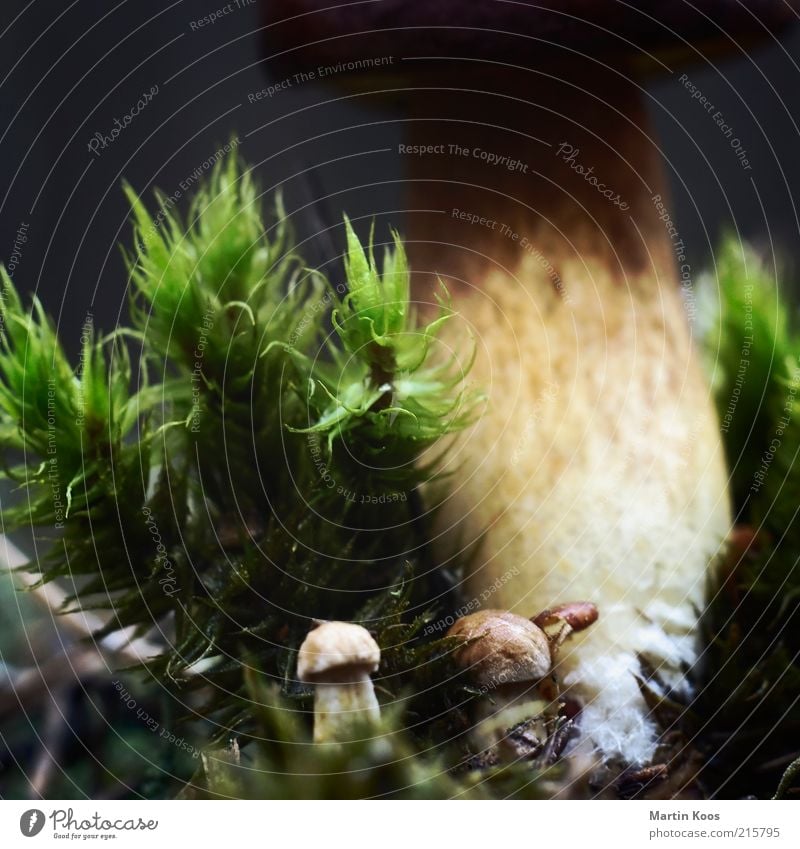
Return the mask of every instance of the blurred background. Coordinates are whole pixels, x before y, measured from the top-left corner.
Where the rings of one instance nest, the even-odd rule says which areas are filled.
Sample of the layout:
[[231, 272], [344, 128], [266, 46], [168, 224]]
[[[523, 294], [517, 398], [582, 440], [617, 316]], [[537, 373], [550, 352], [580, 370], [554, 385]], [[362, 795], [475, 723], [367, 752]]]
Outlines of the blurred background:
[[[196, 0], [167, 3], [150, 0], [3, 0], [0, 22], [0, 255], [20, 292], [36, 292], [58, 324], [67, 348], [76, 353], [87, 314], [99, 329], [112, 329], [127, 310], [126, 275], [120, 245], [132, 246], [128, 209], [121, 187], [124, 179], [149, 200], [155, 187], [180, 208], [205, 164], [225, 145], [235, 145], [268, 192], [280, 186], [300, 241], [322, 231], [305, 250], [317, 266], [335, 261], [341, 211], [403, 228], [405, 160], [396, 154], [405, 132], [401, 113], [366, 111], [340, 93], [310, 82], [270, 90], [287, 76], [265, 60], [258, 3], [246, 0]], [[800, 29], [794, 27], [775, 42], [741, 58], [688, 67], [686, 72], [734, 129], [752, 167], [744, 170], [725, 136], [676, 75], [650, 85], [650, 110], [664, 149], [673, 196], [672, 208], [694, 276], [706, 266], [722, 234], [731, 231], [780, 259], [786, 281], [796, 278], [800, 228], [795, 190], [800, 184]], [[66, 682], [56, 703], [80, 733], [50, 741], [47, 727], [62, 727], [52, 709], [19, 713], [15, 699], [0, 700], [0, 796], [36, 795], [27, 780], [39, 768], [49, 796], [169, 794], [172, 768], [177, 779], [189, 775], [196, 762], [186, 750], [162, 741], [123, 703], [104, 670], [96, 670], [80, 681]], [[0, 687], [12, 673], [72, 645], [42, 604], [15, 591], [9, 574], [0, 572]], [[160, 709], [158, 691], [136, 690], [138, 704], [155, 716]], [[59, 768], [36, 762], [42, 747], [61, 746]], [[141, 754], [132, 765], [130, 751]]]
[[[76, 345], [87, 309], [93, 312], [98, 327], [112, 327], [125, 307], [126, 279], [118, 243], [131, 245], [128, 208], [120, 188], [123, 178], [151, 201], [154, 187], [171, 198], [203, 162], [234, 137], [244, 158], [254, 166], [264, 189], [283, 186], [287, 208], [301, 237], [339, 222], [341, 213], [379, 216], [403, 228], [403, 170], [409, 163], [395, 152], [404, 135], [403, 114], [362, 109], [339, 91], [306, 81], [263, 97], [263, 90], [287, 77], [265, 61], [258, 4], [241, 0], [209, 26], [196, 23], [227, 5], [218, 0], [164, 3], [147, 0], [120, 2], [36, 0], [4, 0], [0, 62], [0, 153], [0, 256], [8, 266], [17, 245], [12, 277], [20, 290], [36, 291]], [[655, 81], [650, 89], [650, 109], [667, 159], [677, 221], [693, 270], [703, 268], [722, 231], [733, 229], [754, 243], [774, 247], [786, 262], [793, 263], [800, 239], [795, 189], [800, 183], [799, 133], [800, 109], [800, 31], [792, 30], [779, 41], [740, 58], [686, 68], [692, 82], [714, 103], [745, 148], [753, 170], [744, 170], [721, 130], [677, 78]], [[92, 153], [88, 143], [111, 132], [153, 86], [158, 92], [114, 141]], [[310, 246], [324, 262], [329, 245], [316, 238]]]

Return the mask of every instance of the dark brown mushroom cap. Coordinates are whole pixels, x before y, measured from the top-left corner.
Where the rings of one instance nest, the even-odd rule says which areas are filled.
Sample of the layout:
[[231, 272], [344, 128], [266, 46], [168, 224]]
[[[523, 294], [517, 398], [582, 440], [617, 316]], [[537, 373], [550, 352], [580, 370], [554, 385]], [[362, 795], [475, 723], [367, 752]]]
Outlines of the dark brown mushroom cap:
[[506, 611], [489, 609], [465, 616], [457, 621], [448, 631], [448, 636], [461, 637], [470, 642], [457, 652], [456, 659], [461, 667], [468, 670], [474, 681], [482, 686], [495, 687], [505, 684], [539, 681], [550, 672], [551, 658], [549, 641], [540, 628], [527, 619]]
[[559, 59], [574, 61], [581, 53], [610, 60], [644, 62], [650, 51], [679, 48], [667, 57], [691, 57], [691, 46], [706, 43], [729, 50], [749, 44], [797, 19], [800, 0], [640, 0], [635, 4], [621, 0], [506, 0], [495, 2], [475, 0], [369, 0], [335, 4], [327, 0], [261, 0], [269, 53], [282, 64], [304, 71], [377, 57], [393, 57], [393, 62], [372, 69], [404, 74], [403, 57], [466, 57], [542, 67]]

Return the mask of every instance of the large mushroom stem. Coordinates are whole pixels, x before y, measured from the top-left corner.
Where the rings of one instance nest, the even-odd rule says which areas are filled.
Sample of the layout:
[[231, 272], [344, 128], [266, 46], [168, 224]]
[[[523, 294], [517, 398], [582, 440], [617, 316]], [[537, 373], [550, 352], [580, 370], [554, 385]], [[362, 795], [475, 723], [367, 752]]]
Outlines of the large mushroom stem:
[[[417, 297], [429, 302], [435, 273], [445, 277], [460, 315], [479, 340], [474, 379], [490, 393], [490, 410], [451, 459], [459, 463], [459, 485], [440, 512], [442, 525], [481, 545], [481, 556], [467, 583], [469, 594], [481, 599], [491, 589], [489, 604], [525, 614], [572, 597], [590, 597], [604, 613], [588, 643], [579, 638], [559, 662], [564, 679], [586, 703], [581, 723], [597, 747], [639, 763], [652, 756], [655, 736], [634, 677], [640, 653], [669, 675], [694, 658], [696, 613], [702, 602], [705, 572], [730, 526], [725, 470], [715, 413], [693, 349], [690, 321], [693, 294], [683, 245], [664, 214], [673, 219], [658, 149], [639, 86], [623, 74], [586, 60], [565, 75], [453, 62], [454, 72], [415, 92], [410, 143], [446, 152], [412, 156], [409, 209], [407, 228]], [[463, 324], [451, 327], [455, 349], [465, 333]], [[489, 154], [508, 159], [489, 165]]]
[[314, 700], [314, 741], [318, 743], [336, 741], [343, 742], [350, 738], [353, 729], [362, 728], [369, 722], [377, 722], [380, 718], [380, 710], [371, 679], [365, 670], [355, 670], [335, 681], [316, 682]]

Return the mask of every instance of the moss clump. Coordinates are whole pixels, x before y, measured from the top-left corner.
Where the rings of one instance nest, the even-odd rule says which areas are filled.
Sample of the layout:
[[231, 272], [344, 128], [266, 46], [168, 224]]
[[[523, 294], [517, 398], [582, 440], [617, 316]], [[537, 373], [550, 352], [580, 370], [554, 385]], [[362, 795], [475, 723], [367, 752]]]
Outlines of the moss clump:
[[718, 252], [716, 281], [720, 298], [705, 341], [731, 474], [737, 526], [726, 561], [714, 573], [704, 624], [704, 650], [695, 673], [698, 694], [683, 722], [709, 759], [699, 775], [708, 793], [723, 797], [772, 796], [782, 773], [797, 752], [791, 742], [800, 736], [800, 520], [797, 509], [800, 504], [800, 333], [789, 315], [775, 279], [755, 253], [730, 238]]
[[[137, 250], [127, 256], [130, 279], [130, 324], [104, 336], [87, 329], [79, 364], [73, 365], [38, 299], [27, 311], [4, 271], [1, 282], [0, 412], [5, 476], [19, 486], [20, 497], [2, 508], [5, 529], [31, 527], [44, 554], [36, 563], [42, 582], [60, 579], [72, 590], [71, 605], [108, 609], [107, 633], [130, 625], [164, 644], [146, 670], [191, 714], [209, 718], [216, 739], [257, 734], [260, 705], [253, 697], [253, 679], [305, 714], [311, 693], [295, 681], [296, 649], [317, 617], [361, 621], [376, 634], [386, 653], [382, 700], [396, 704], [394, 732], [406, 729], [404, 740], [448, 740], [458, 736], [470, 694], [448, 667], [448, 643], [423, 634], [424, 624], [449, 612], [450, 582], [428, 553], [427, 505], [419, 489], [438, 477], [442, 458], [419, 460], [441, 437], [456, 433], [479, 413], [480, 398], [464, 390], [466, 374], [437, 345], [437, 332], [451, 315], [444, 290], [439, 315], [429, 322], [418, 320], [409, 299], [409, 273], [401, 240], [393, 233], [379, 270], [371, 241], [364, 247], [346, 219], [345, 284], [335, 286], [299, 258], [279, 199], [270, 224], [262, 218], [259, 193], [249, 173], [233, 158], [218, 165], [182, 220], [161, 197], [154, 216], [129, 187]], [[458, 764], [460, 747], [446, 757]]]

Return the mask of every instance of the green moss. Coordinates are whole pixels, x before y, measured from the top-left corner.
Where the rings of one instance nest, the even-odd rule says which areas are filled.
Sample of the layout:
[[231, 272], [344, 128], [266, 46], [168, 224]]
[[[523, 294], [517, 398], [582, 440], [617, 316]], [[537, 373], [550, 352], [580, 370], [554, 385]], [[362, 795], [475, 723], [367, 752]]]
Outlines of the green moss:
[[715, 366], [715, 392], [730, 466], [738, 529], [727, 560], [714, 572], [704, 624], [705, 649], [695, 675], [699, 692], [686, 718], [687, 727], [709, 757], [701, 776], [709, 792], [726, 797], [748, 795], [771, 796], [784, 769], [797, 752], [792, 742], [800, 737], [800, 537], [800, 467], [796, 461], [800, 443], [800, 333], [791, 320], [775, 280], [755, 253], [730, 239], [718, 253], [719, 303], [705, 344], [709, 363]]
[[102, 634], [126, 627], [163, 634], [164, 652], [149, 664], [147, 673], [215, 723], [215, 739], [251, 738], [263, 706], [252, 698], [255, 678], [307, 713], [309, 692], [295, 681], [296, 649], [317, 617], [363, 621], [384, 645], [386, 674], [381, 699], [400, 705], [393, 733], [402, 734], [402, 748], [448, 734], [464, 719], [459, 708], [473, 697], [447, 667], [448, 646], [422, 634], [424, 623], [447, 612], [452, 594], [428, 547], [427, 512], [419, 487], [437, 477], [438, 461], [417, 462], [422, 452], [474, 419], [481, 399], [464, 391], [466, 373], [436, 347], [437, 332], [451, 315], [444, 292], [440, 316], [427, 323], [417, 319], [409, 301], [409, 274], [402, 243], [396, 233], [380, 272], [346, 220], [345, 287], [338, 290], [297, 256], [280, 198], [266, 223], [251, 175], [233, 158], [219, 164], [197, 194], [184, 221], [163, 201], [154, 215], [128, 186], [137, 250], [127, 256], [131, 290], [130, 324], [103, 338], [89, 328], [79, 364], [70, 363], [53, 325], [36, 299], [28, 311], [4, 271], [0, 314], [5, 330], [0, 351], [0, 416], [6, 477], [18, 487], [18, 498], [2, 506], [5, 529], [31, 527], [46, 554], [37, 564], [44, 582], [62, 578], [74, 606], [105, 608], [110, 615]]

